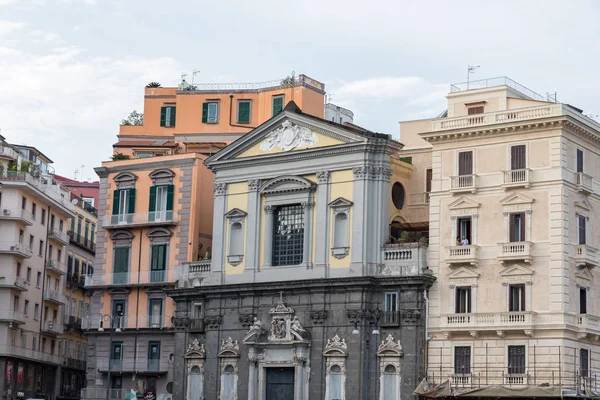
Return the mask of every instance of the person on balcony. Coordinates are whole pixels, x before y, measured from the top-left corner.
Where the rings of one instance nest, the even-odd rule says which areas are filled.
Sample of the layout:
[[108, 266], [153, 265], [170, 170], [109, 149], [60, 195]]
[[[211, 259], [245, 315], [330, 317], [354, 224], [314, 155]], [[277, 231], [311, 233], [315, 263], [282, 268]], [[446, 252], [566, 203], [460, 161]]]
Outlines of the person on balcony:
[[461, 242], [460, 237], [456, 237], [456, 246], [460, 246], [461, 244]]
[[469, 245], [469, 240], [464, 236], [463, 236], [461, 241], [461, 245], [465, 246], [468, 245]]

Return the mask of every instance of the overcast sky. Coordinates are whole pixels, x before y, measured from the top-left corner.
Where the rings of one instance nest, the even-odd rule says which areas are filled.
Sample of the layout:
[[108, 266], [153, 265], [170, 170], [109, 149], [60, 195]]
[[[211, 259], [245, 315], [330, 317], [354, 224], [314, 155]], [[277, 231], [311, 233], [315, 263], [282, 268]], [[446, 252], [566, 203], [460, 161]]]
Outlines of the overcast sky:
[[397, 135], [399, 120], [433, 117], [443, 111], [449, 83], [466, 81], [467, 64], [481, 65], [472, 80], [505, 75], [539, 93], [558, 92], [559, 101], [576, 105], [590, 114], [600, 114], [600, 80], [598, 76], [600, 57], [600, 1], [587, 0], [499, 1], [404, 1], [306, 0], [293, 2], [278, 0], [169, 0], [0, 0], [0, 132], [8, 141], [37, 147], [54, 161], [57, 173], [70, 177], [85, 164], [78, 177], [95, 179], [93, 168], [111, 155], [120, 122], [132, 109], [142, 110], [144, 84], [156, 80], [169, 87], [178, 84], [182, 72], [201, 71], [196, 82], [257, 82], [282, 78], [294, 71], [324, 82], [333, 102], [354, 110], [356, 123], [373, 130]]

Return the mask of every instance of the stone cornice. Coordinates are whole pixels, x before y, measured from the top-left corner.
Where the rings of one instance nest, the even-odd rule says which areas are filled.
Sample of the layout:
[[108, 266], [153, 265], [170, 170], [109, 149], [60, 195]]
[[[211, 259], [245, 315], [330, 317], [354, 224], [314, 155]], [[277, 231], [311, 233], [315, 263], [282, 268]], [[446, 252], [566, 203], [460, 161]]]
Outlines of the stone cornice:
[[160, 168], [179, 167], [193, 165], [197, 159], [202, 159], [200, 158], [190, 156], [185, 158], [180, 158], [172, 160], [159, 160], [164, 157], [155, 157], [156, 160], [150, 161], [146, 161], [134, 164], [128, 164], [112, 166], [103, 166], [94, 168], [95, 171], [100, 178], [106, 178], [109, 173], [127, 172], [131, 171], [150, 170]]

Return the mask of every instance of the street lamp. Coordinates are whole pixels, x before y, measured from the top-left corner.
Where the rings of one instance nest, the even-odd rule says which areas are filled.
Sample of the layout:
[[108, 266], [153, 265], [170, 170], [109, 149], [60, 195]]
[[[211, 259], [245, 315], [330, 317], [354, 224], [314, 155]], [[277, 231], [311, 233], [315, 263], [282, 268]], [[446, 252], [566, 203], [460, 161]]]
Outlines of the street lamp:
[[[110, 332], [109, 342], [110, 344], [109, 353], [108, 374], [107, 381], [106, 400], [109, 400], [110, 389], [111, 385], [111, 378], [112, 356], [112, 348], [113, 332], [121, 333], [121, 319], [124, 313], [120, 312], [114, 316], [107, 314], [101, 316], [100, 321], [100, 325], [97, 332], [104, 332], [104, 325], [105, 321], [108, 324]], [[122, 350], [121, 348], [121, 357], [123, 357]]]

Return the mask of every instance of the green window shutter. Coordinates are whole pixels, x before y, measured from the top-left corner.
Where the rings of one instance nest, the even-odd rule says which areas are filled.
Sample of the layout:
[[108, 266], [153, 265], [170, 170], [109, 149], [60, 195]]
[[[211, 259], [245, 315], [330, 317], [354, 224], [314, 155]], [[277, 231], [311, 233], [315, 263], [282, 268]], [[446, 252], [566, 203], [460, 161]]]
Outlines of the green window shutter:
[[120, 273], [127, 272], [128, 268], [128, 261], [129, 247], [116, 247], [114, 253], [114, 263], [113, 272]]
[[170, 126], [173, 127], [176, 125], [176, 107], [171, 107], [171, 111]]
[[117, 215], [119, 211], [120, 193], [120, 189], [119, 191], [118, 189], [113, 192], [113, 209], [112, 213], [113, 215]]
[[152, 186], [150, 187], [149, 202], [149, 212], [153, 212], [156, 211], [156, 194], [157, 188], [156, 186]]
[[166, 125], [166, 108], [168, 107], [161, 107], [161, 113], [160, 122], [160, 126], [163, 127]]
[[207, 123], [208, 117], [208, 103], [203, 103], [202, 108], [202, 121], [203, 123]]
[[273, 112], [273, 116], [277, 115], [279, 113], [283, 110], [283, 96], [279, 96], [277, 97], [273, 97], [273, 108], [272, 106]]
[[129, 214], [133, 214], [135, 211], [135, 195], [136, 193], [135, 188], [128, 189], [129, 191], [129, 197], [128, 212]]
[[174, 190], [174, 185], [172, 184], [168, 185], [167, 186], [167, 203], [166, 207], [167, 211], [171, 211], [173, 210]]
[[155, 271], [160, 270], [165, 270], [166, 264], [166, 245], [152, 245], [151, 264], [151, 270]]
[[245, 101], [243, 102], [239, 102], [238, 105], [238, 122], [241, 123], [249, 123], [250, 121], [250, 102]]

